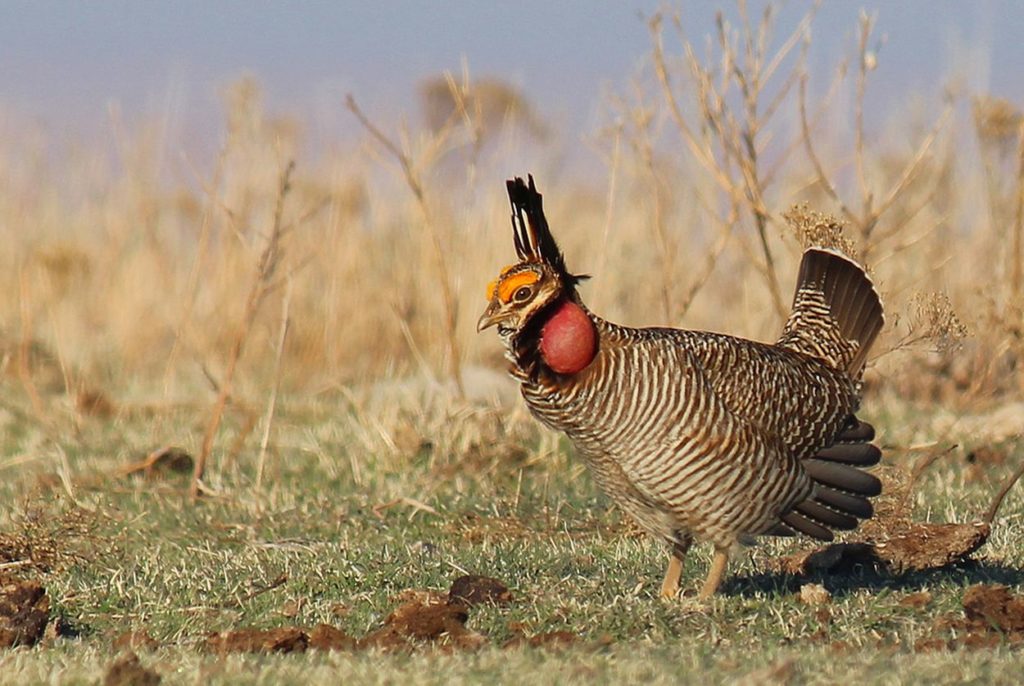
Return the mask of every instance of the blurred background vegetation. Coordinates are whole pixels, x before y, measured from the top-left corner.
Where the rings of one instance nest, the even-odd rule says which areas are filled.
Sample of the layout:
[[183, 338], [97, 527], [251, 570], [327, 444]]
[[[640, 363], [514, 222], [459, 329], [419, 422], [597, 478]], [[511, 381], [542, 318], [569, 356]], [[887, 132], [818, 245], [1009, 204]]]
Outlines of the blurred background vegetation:
[[[0, 143], [0, 376], [6, 411], [51, 424], [221, 398], [227, 407], [266, 397], [273, 389], [302, 394], [332, 393], [389, 380], [475, 400], [509, 393], [497, 340], [474, 332], [485, 285], [513, 257], [503, 180], [514, 174], [534, 173], [572, 269], [594, 275], [582, 295], [597, 313], [625, 324], [683, 326], [772, 340], [783, 322], [800, 252], [806, 242], [838, 241], [867, 263], [883, 296], [889, 322], [866, 379], [881, 394], [960, 410], [1022, 400], [1024, 145], [1020, 104], [953, 83], [936, 87], [933, 108], [913, 99], [881, 102], [872, 95], [871, 80], [888, 68], [874, 16], [865, 12], [850, 30], [848, 50], [829, 65], [810, 61], [817, 8], [784, 23], [773, 4], [752, 10], [740, 3], [714, 22], [705, 38], [691, 43], [684, 16], [668, 9], [647, 18], [648, 50], [632, 78], [607, 88], [595, 129], [582, 133], [562, 129], [524, 89], [501, 77], [475, 74], [471, 65], [421, 80], [414, 111], [397, 113], [364, 104], [359, 91], [336, 103], [361, 136], [308, 151], [309, 132], [297, 117], [269, 112], [257, 77], [242, 78], [222, 91], [221, 146], [209, 165], [183, 157], [184, 180], [168, 181], [163, 155], [180, 144], [158, 123], [123, 122], [112, 109], [113, 140], [83, 140], [61, 147], [33, 126], [7, 132]], [[600, 164], [583, 171], [566, 159], [566, 150], [585, 145]], [[869, 128], [884, 110], [887, 124]]]

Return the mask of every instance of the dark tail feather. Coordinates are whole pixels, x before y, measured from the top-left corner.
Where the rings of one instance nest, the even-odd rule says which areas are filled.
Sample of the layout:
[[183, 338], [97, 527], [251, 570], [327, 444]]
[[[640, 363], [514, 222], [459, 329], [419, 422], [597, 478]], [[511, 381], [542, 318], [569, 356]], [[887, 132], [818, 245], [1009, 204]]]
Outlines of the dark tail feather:
[[874, 428], [851, 415], [837, 436], [835, 443], [802, 462], [804, 469], [814, 482], [814, 490], [810, 498], [796, 504], [790, 512], [781, 517], [781, 522], [767, 532], [771, 535], [790, 535], [796, 531], [824, 541], [832, 540], [832, 530], [854, 530], [860, 522], [873, 516], [874, 510], [869, 498], [879, 495], [882, 489], [881, 482], [873, 475], [862, 470], [878, 463], [882, 452], [875, 446], [867, 442], [874, 437]]
[[875, 446], [869, 443], [854, 443], [846, 444], [839, 443], [821, 450], [817, 453], [816, 457], [828, 461], [857, 466], [873, 466], [879, 462], [882, 452]]
[[841, 491], [867, 497], [873, 497], [881, 494], [881, 483], [876, 477], [853, 466], [817, 459], [809, 459], [802, 462], [805, 470], [816, 483]]
[[873, 440], [875, 436], [875, 431], [872, 425], [861, 421], [851, 414], [847, 420], [846, 426], [837, 434], [836, 441], [840, 443], [861, 442], [867, 442]]
[[793, 537], [796, 533], [793, 529], [780, 522], [774, 525], [764, 533], [764, 535], [782, 537]]
[[845, 530], [854, 530], [858, 524], [858, 518], [832, 509], [816, 500], [809, 499], [795, 506], [796, 511], [813, 520], [834, 529]]
[[830, 364], [846, 370], [854, 379], [859, 377], [866, 362], [870, 348], [884, 324], [884, 316], [880, 299], [864, 269], [854, 261], [838, 252], [823, 248], [810, 248], [803, 254], [791, 316], [787, 322], [780, 344], [791, 349], [825, 359]]
[[827, 541], [832, 541], [834, 537], [832, 531], [795, 511], [791, 511], [781, 518], [784, 523], [796, 531], [820, 540]]
[[817, 485], [815, 491], [814, 498], [819, 502], [838, 511], [847, 513], [860, 519], [870, 519], [874, 513], [872, 504], [866, 497], [845, 493], [823, 485]]

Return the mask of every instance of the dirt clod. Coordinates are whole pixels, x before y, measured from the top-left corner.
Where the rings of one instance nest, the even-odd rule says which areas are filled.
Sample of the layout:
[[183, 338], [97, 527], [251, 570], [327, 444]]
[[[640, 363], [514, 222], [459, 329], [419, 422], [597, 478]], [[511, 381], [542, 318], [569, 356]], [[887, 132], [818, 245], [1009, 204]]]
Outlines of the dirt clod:
[[206, 640], [206, 649], [220, 654], [231, 653], [279, 653], [304, 652], [308, 649], [328, 650], [351, 650], [357, 646], [357, 642], [342, 630], [327, 624], [319, 624], [310, 631], [299, 627], [284, 627], [270, 630], [246, 629], [210, 634]]
[[278, 653], [305, 652], [309, 643], [309, 635], [302, 629], [295, 627], [284, 627], [270, 630], [247, 629], [209, 634], [206, 641], [206, 648], [212, 652], [222, 653]]
[[874, 517], [863, 524], [857, 534], [857, 540], [829, 545], [799, 552], [775, 561], [779, 571], [795, 575], [818, 573], [842, 573], [851, 571], [858, 566], [885, 570], [897, 574], [944, 568], [966, 559], [987, 541], [991, 533], [991, 525], [986, 521], [963, 523], [933, 523], [912, 521], [909, 500], [914, 476], [895, 469], [879, 472], [884, 484], [883, 494], [876, 502]]
[[893, 528], [886, 537], [875, 540], [830, 544], [823, 547], [800, 552], [780, 559], [777, 564], [781, 571], [796, 575], [824, 572], [835, 573], [846, 572], [858, 565], [876, 568], [885, 568], [897, 574], [930, 570], [949, 566], [967, 558], [987, 541], [992, 528], [985, 522], [962, 524], [924, 523], [916, 522]]
[[504, 583], [490, 577], [475, 575], [468, 575], [457, 578], [453, 583], [449, 591], [448, 603], [462, 603], [468, 607], [472, 607], [480, 604], [489, 603], [503, 605], [509, 604], [513, 599], [512, 593]]
[[103, 680], [104, 686], [155, 686], [161, 682], [162, 678], [157, 672], [144, 668], [137, 655], [133, 653], [128, 653], [111, 664]]
[[466, 628], [468, 617], [468, 607], [461, 603], [448, 603], [446, 597], [439, 594], [426, 594], [413, 598], [397, 608], [387, 617], [382, 627], [358, 641], [358, 648], [377, 648], [388, 650], [412, 648], [416, 643], [433, 642], [459, 649], [475, 649], [487, 642], [483, 636]]
[[873, 546], [876, 554], [885, 564], [898, 573], [910, 571], [922, 571], [945, 567], [966, 558], [986, 542], [992, 530], [986, 522], [958, 524], [909, 523], [890, 532], [888, 539], [875, 542]]
[[5, 648], [23, 645], [35, 645], [43, 636], [49, 617], [49, 600], [43, 586], [36, 581], [0, 577], [0, 648]]

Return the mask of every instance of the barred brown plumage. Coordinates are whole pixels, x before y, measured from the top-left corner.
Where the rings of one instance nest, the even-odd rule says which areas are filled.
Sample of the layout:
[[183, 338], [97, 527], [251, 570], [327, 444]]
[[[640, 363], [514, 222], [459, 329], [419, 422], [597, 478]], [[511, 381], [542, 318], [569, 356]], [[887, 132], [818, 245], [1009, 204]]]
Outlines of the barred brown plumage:
[[718, 589], [731, 548], [756, 536], [804, 534], [830, 541], [833, 529], [849, 530], [874, 513], [869, 499], [881, 492], [879, 480], [863, 470], [880, 461], [872, 427], [854, 417], [860, 401], [860, 379], [868, 352], [884, 323], [880, 300], [864, 270], [848, 257], [824, 248], [810, 248], [804, 253], [791, 315], [778, 342], [767, 344], [715, 333], [664, 328], [635, 329], [611, 323], [588, 311], [575, 288], [584, 277], [570, 274], [544, 217], [541, 197], [530, 176], [528, 185], [518, 178], [508, 182], [518, 264], [506, 268], [488, 291], [489, 304], [477, 329], [497, 326], [528, 407], [541, 422], [569, 437], [603, 491], [648, 532], [670, 546], [670, 562], [661, 588], [664, 597], [676, 594], [684, 557], [693, 540], [711, 542], [716, 554], [700, 596], [708, 597]]

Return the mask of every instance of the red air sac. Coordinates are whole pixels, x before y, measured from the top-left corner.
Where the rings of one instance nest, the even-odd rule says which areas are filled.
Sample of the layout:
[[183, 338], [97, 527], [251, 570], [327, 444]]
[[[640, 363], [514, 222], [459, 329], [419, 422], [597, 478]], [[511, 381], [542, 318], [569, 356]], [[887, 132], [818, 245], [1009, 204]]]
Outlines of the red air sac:
[[566, 300], [552, 314], [541, 330], [540, 350], [544, 363], [554, 371], [560, 374], [574, 374], [585, 368], [593, 359], [596, 353], [596, 335], [593, 323], [585, 311], [577, 303]]

